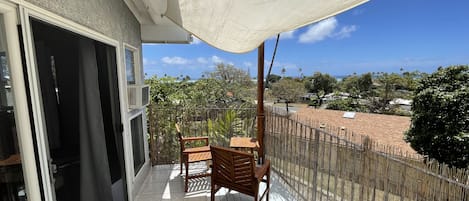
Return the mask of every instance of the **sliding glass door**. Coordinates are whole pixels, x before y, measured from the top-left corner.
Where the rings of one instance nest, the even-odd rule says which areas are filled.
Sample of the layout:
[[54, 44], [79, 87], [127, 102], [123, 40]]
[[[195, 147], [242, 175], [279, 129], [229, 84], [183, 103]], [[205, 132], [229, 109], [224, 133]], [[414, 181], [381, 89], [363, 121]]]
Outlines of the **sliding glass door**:
[[25, 184], [23, 175], [22, 162], [18, 140], [17, 127], [20, 126], [15, 120], [16, 107], [15, 102], [15, 98], [13, 93], [12, 78], [12, 73], [10, 67], [10, 53], [8, 50], [8, 43], [13, 41], [7, 41], [7, 33], [5, 25], [5, 18], [3, 13], [0, 13], [0, 201], [10, 201], [25, 200], [26, 198]]

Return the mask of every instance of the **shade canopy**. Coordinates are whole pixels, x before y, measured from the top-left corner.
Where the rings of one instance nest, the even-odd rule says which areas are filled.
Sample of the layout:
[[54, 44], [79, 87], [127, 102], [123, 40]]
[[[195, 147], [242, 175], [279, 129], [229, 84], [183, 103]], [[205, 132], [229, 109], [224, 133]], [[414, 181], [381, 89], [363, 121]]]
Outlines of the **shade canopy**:
[[279, 33], [288, 31], [325, 19], [345, 11], [368, 1], [369, 0], [168, 0], [166, 12], [164, 15], [187, 31], [191, 33], [203, 41], [213, 46], [228, 52], [241, 53], [250, 51], [258, 47], [263, 41], [272, 36]]

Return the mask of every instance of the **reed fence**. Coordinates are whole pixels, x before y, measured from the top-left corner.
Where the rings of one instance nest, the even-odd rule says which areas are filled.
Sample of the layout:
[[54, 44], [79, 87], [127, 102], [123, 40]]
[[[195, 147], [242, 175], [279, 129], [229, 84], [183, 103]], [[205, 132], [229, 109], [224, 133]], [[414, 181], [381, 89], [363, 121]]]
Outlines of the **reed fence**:
[[179, 144], [175, 127], [176, 122], [180, 124], [181, 132], [185, 137], [208, 136], [210, 140], [210, 144], [228, 147], [230, 138], [236, 136], [254, 137], [256, 133], [256, 108], [185, 108], [173, 107], [171, 108], [153, 108], [151, 113], [152, 117], [148, 119], [153, 121], [148, 122], [150, 133], [153, 133], [156, 145], [153, 150], [154, 160], [152, 164], [156, 165], [161, 164], [169, 164], [176, 163], [179, 159]]
[[299, 200], [346, 200], [350, 201], [375, 200], [444, 200], [465, 201], [469, 200], [469, 171], [460, 169], [452, 168], [434, 162], [426, 164], [415, 158], [406, 159], [392, 148], [385, 149], [365, 136], [344, 133], [339, 135], [328, 132], [325, 127], [310, 125], [271, 109], [266, 114], [266, 153], [271, 162], [274, 171], [283, 178]]

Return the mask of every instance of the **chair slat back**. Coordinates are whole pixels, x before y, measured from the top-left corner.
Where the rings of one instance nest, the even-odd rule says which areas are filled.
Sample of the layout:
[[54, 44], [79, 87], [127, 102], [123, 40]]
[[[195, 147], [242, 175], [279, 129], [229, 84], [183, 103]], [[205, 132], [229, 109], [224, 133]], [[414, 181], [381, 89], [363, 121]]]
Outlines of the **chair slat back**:
[[213, 164], [212, 171], [212, 179], [215, 183], [220, 185], [243, 193], [250, 194], [254, 193], [255, 189], [255, 186], [257, 183], [254, 176], [255, 168], [255, 163], [253, 154], [246, 153], [234, 150], [221, 147], [211, 146], [212, 160]]

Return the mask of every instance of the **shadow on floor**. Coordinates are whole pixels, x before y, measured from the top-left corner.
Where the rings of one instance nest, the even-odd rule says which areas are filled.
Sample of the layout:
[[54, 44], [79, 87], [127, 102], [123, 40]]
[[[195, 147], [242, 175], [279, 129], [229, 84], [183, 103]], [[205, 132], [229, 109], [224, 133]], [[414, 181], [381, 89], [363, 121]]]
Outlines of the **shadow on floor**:
[[[164, 165], [154, 166], [146, 179], [142, 188], [137, 196], [136, 201], [167, 201], [171, 200], [176, 201], [210, 201], [210, 177], [191, 179], [189, 182], [189, 188], [188, 193], [184, 193], [184, 178], [179, 173], [179, 164], [175, 165]], [[292, 201], [296, 200], [279, 181], [279, 177], [272, 172], [271, 181], [271, 189], [269, 197], [269, 201]], [[250, 201], [254, 198], [234, 191], [228, 191], [228, 189], [222, 188], [216, 193], [216, 201]], [[207, 165], [203, 162], [199, 163], [191, 164], [190, 169], [190, 174], [198, 173], [207, 171]], [[265, 188], [265, 184], [262, 185], [260, 192], [263, 192]]]

